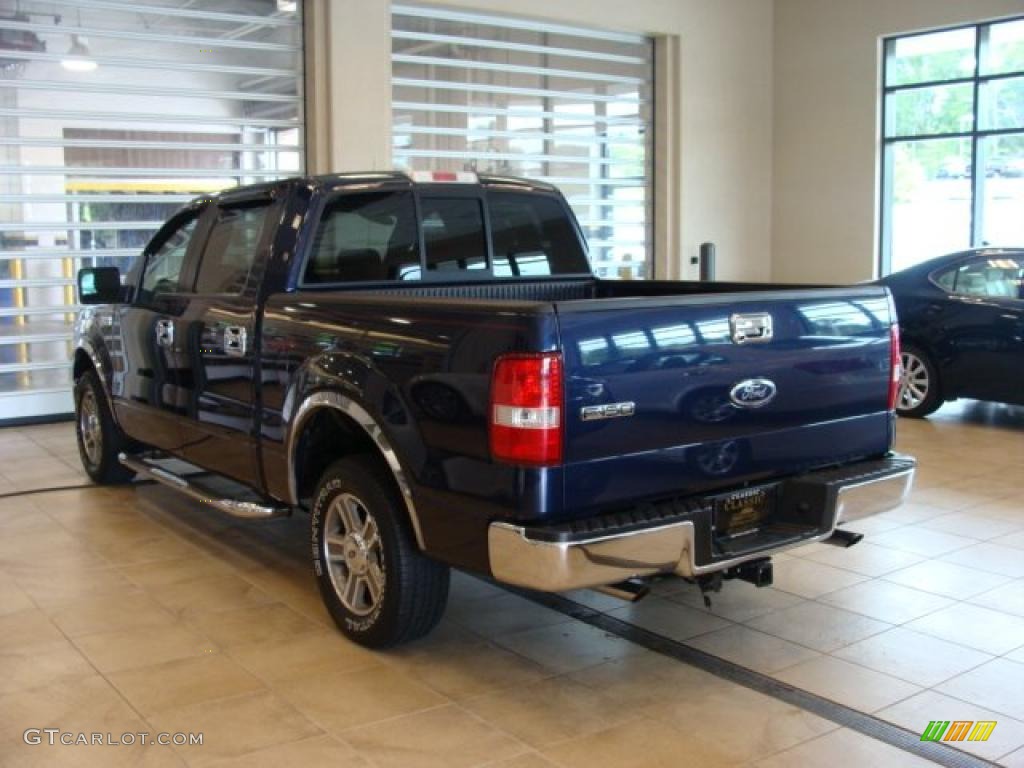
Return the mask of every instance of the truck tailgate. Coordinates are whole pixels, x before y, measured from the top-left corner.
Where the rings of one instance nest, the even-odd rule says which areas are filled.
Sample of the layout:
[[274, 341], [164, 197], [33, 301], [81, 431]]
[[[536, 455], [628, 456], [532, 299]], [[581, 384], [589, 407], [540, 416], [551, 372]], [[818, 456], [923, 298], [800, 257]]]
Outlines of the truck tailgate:
[[[571, 516], [639, 499], [728, 488], [884, 453], [889, 449], [893, 431], [887, 400], [891, 374], [890, 347], [891, 303], [884, 289], [873, 287], [793, 291], [763, 291], [692, 296], [562, 302], [556, 305], [566, 376], [565, 510]], [[754, 326], [771, 325], [771, 339], [743, 341], [735, 326], [747, 320]]]

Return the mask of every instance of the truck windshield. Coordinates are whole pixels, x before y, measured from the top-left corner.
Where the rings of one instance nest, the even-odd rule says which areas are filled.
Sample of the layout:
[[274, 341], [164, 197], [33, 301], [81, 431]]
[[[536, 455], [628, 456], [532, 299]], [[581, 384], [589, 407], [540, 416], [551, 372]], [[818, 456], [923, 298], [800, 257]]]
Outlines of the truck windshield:
[[556, 198], [538, 194], [507, 191], [488, 191], [486, 199], [491, 239], [489, 250], [484, 227], [484, 207], [478, 197], [422, 197], [419, 224], [411, 191], [345, 193], [328, 204], [320, 220], [304, 275], [304, 284], [415, 281], [432, 278], [458, 277], [460, 273], [496, 278], [539, 277], [588, 274], [588, 261], [567, 209]]

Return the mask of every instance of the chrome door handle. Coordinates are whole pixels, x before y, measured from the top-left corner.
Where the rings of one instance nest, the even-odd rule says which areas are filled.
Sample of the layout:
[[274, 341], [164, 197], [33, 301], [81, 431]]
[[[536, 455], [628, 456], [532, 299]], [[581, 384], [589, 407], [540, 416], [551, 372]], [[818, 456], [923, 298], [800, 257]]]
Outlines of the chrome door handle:
[[164, 347], [172, 347], [174, 339], [174, 324], [172, 320], [168, 319], [157, 319], [155, 326], [156, 345]]
[[247, 332], [245, 327], [239, 326], [227, 326], [224, 330], [223, 345], [225, 354], [229, 356], [241, 357], [245, 355], [247, 347]]

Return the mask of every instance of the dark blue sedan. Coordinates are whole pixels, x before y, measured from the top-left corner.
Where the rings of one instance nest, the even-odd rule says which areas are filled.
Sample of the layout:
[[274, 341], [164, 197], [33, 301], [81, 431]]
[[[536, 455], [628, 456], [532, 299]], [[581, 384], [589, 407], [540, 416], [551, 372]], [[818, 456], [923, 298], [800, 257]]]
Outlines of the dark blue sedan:
[[1001, 249], [985, 248], [938, 257], [879, 280], [891, 289], [897, 309], [902, 339], [902, 376], [897, 404], [898, 414], [911, 417], [925, 417], [949, 400], [963, 397], [1024, 405], [1024, 249]]

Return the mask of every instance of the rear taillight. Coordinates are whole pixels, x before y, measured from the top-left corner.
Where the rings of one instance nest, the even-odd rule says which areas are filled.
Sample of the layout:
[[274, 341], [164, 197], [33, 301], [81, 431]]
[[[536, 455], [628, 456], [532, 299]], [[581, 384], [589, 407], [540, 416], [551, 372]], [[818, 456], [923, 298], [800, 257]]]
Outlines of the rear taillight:
[[900, 386], [901, 372], [901, 356], [899, 326], [894, 323], [890, 328], [890, 378], [888, 398], [888, 409], [893, 412], [896, 408], [898, 395]]
[[558, 464], [562, 459], [563, 430], [562, 425], [563, 373], [561, 356], [556, 353], [544, 354], [512, 354], [499, 357], [494, 366], [491, 384], [491, 402], [490, 445], [494, 459], [508, 463], [538, 466]]

